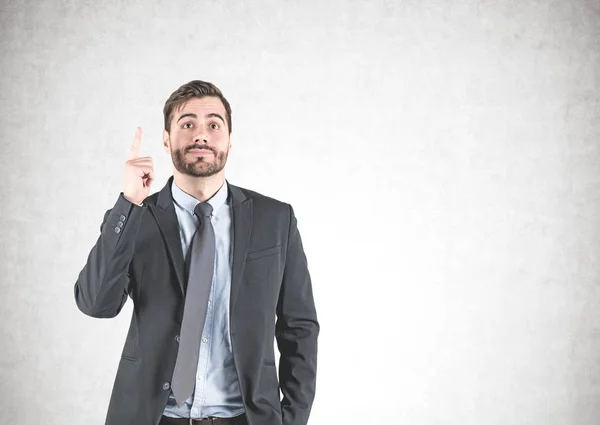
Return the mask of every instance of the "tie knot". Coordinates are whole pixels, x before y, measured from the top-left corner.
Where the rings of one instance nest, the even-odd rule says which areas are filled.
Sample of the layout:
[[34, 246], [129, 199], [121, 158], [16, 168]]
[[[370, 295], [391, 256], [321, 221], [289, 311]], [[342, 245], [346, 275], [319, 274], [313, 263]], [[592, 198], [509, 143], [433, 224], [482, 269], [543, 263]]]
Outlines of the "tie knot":
[[213, 207], [207, 202], [202, 202], [197, 204], [194, 211], [196, 215], [197, 215], [201, 218], [206, 217], [210, 217], [213, 211]]

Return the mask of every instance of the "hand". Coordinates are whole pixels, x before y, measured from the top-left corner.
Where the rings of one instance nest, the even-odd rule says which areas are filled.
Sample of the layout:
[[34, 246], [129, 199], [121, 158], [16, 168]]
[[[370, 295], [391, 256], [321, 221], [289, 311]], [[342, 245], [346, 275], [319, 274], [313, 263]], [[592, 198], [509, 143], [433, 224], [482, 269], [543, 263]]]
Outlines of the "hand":
[[139, 157], [139, 153], [141, 141], [142, 129], [137, 126], [135, 137], [129, 153], [128, 159], [125, 163], [124, 186], [123, 194], [129, 201], [138, 205], [142, 203], [149, 193], [151, 185], [154, 179], [153, 161], [151, 157]]

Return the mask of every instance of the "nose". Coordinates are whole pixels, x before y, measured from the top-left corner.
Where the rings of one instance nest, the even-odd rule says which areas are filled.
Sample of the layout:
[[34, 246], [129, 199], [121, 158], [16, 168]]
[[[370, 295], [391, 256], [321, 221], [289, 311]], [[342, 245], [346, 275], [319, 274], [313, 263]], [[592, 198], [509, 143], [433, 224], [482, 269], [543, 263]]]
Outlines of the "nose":
[[193, 139], [195, 143], [203, 143], [207, 144], [208, 143], [208, 139], [205, 133], [203, 132], [199, 132], [201, 133], [196, 134]]

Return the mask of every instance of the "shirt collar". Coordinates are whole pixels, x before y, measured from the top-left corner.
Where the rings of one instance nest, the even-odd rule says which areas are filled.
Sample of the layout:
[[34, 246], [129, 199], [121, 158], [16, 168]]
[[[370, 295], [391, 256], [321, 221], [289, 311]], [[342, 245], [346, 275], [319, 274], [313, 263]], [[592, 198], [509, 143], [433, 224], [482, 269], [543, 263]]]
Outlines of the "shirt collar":
[[[178, 205], [186, 210], [193, 216], [196, 205], [200, 203], [197, 199], [183, 191], [173, 180], [171, 186], [172, 198]], [[228, 195], [228, 187], [227, 182], [224, 182], [220, 189], [214, 194], [214, 196], [207, 201], [213, 208], [212, 216], [216, 216], [221, 206], [226, 202]]]

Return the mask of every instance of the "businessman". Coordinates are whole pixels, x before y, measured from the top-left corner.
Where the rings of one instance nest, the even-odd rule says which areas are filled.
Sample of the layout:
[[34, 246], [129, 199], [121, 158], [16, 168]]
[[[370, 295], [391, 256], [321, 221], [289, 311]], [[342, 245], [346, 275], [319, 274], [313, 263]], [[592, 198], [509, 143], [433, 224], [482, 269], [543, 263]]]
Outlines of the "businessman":
[[[228, 183], [224, 172], [231, 144], [231, 107], [220, 90], [211, 83], [196, 80], [185, 84], [171, 94], [164, 106], [163, 146], [173, 162], [173, 174], [159, 192], [149, 195], [154, 178], [153, 158], [140, 156], [141, 128], [137, 129], [125, 166], [124, 187], [113, 207], [105, 213], [100, 232], [74, 287], [75, 303], [84, 314], [98, 318], [112, 318], [119, 314], [128, 298], [133, 301], [133, 313], [119, 364], [106, 418], [106, 425], [305, 425], [309, 418], [316, 386], [318, 323], [307, 262], [292, 205]], [[274, 341], [280, 354], [278, 368], [275, 363]]]

